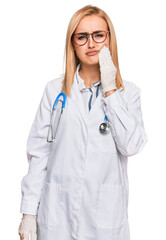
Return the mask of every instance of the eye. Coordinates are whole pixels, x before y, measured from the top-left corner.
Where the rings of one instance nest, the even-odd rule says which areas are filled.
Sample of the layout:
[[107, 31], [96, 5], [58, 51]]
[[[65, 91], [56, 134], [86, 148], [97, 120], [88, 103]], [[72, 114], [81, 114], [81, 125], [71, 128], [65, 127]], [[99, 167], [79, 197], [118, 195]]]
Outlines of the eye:
[[96, 34], [95, 37], [103, 37], [105, 35], [101, 34]]
[[79, 37], [78, 36], [78, 40], [81, 40], [86, 38], [87, 37], [83, 35]]

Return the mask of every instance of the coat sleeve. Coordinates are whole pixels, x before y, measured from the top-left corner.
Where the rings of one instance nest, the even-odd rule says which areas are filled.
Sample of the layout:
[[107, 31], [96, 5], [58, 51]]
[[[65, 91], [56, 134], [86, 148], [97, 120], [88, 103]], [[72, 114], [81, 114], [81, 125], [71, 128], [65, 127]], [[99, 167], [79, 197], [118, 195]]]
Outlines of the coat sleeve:
[[28, 173], [23, 177], [21, 184], [21, 190], [22, 196], [20, 210], [21, 213], [36, 215], [40, 199], [42, 188], [44, 178], [46, 171], [46, 166], [50, 151], [50, 143], [47, 142], [47, 136], [50, 120], [51, 108], [48, 96], [48, 92], [47, 88], [49, 83], [47, 83], [43, 93], [43, 95], [39, 105], [37, 111], [35, 118], [31, 127], [27, 142], [27, 157], [29, 165]]
[[140, 96], [141, 90], [133, 83], [131, 83], [130, 91], [125, 92], [126, 98], [122, 92], [123, 88], [119, 89], [112, 94], [102, 99], [104, 109], [111, 126], [111, 130], [117, 149], [124, 155], [128, 157], [134, 155], [138, 153], [142, 150], [146, 143], [148, 139], [147, 135], [145, 131], [142, 117], [141, 104]]

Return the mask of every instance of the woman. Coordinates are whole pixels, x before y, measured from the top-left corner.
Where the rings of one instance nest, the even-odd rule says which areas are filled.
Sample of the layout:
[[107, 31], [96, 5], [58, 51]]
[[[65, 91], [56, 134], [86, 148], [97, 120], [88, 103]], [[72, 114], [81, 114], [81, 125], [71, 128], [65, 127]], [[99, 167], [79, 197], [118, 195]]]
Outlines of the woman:
[[[28, 138], [27, 147], [27, 155], [29, 163], [29, 172], [23, 179], [21, 184], [22, 190], [22, 198], [20, 210], [23, 215], [19, 228], [20, 239], [27, 239], [30, 234], [34, 240], [37, 234], [37, 240], [89, 240], [130, 240], [128, 217], [128, 184], [127, 167], [128, 157], [141, 152], [147, 141], [147, 136], [145, 132], [142, 117], [140, 97], [140, 89], [133, 83], [122, 79], [120, 74], [114, 28], [108, 15], [102, 10], [94, 6], [88, 5], [79, 10], [72, 16], [68, 28], [66, 40], [66, 66], [65, 75], [47, 83]], [[66, 95], [66, 103], [55, 137], [55, 141], [47, 140], [52, 109], [56, 96], [63, 90]], [[54, 134], [56, 122], [52, 126]]]

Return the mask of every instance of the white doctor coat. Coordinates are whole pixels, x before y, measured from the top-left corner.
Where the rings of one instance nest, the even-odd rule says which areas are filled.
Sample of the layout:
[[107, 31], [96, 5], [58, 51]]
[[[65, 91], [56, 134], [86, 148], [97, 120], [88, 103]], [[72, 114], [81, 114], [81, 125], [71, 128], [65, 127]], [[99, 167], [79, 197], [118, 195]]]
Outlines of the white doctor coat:
[[[130, 240], [128, 217], [128, 199], [129, 189], [127, 171], [127, 167], [128, 157], [138, 153], [142, 150], [147, 140], [142, 117], [140, 97], [140, 89], [133, 83], [123, 80], [125, 91], [121, 88], [112, 94], [104, 98], [103, 93], [100, 92], [91, 109], [87, 118], [85, 112], [85, 108], [82, 97], [77, 85], [76, 76], [72, 87], [71, 96], [66, 98], [66, 106], [64, 110], [56, 137], [56, 141], [52, 143], [47, 142], [47, 136], [50, 119], [51, 108], [57, 95], [60, 93], [63, 77], [60, 77], [47, 83], [33, 123], [30, 131], [27, 143], [27, 154], [29, 165], [29, 169], [27, 175], [23, 177], [21, 184], [22, 196], [20, 210], [21, 213], [37, 215], [37, 240]], [[104, 120], [105, 115], [103, 110], [104, 108], [111, 125], [111, 131], [104, 135], [99, 132], [99, 126]]]

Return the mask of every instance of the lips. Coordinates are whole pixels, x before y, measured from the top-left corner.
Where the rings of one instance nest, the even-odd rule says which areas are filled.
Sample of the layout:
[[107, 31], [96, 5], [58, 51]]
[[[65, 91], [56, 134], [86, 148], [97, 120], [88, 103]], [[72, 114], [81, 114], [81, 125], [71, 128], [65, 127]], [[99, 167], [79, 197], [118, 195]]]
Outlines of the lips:
[[98, 51], [89, 51], [91, 52], [88, 52], [85, 54], [89, 56], [97, 54]]

